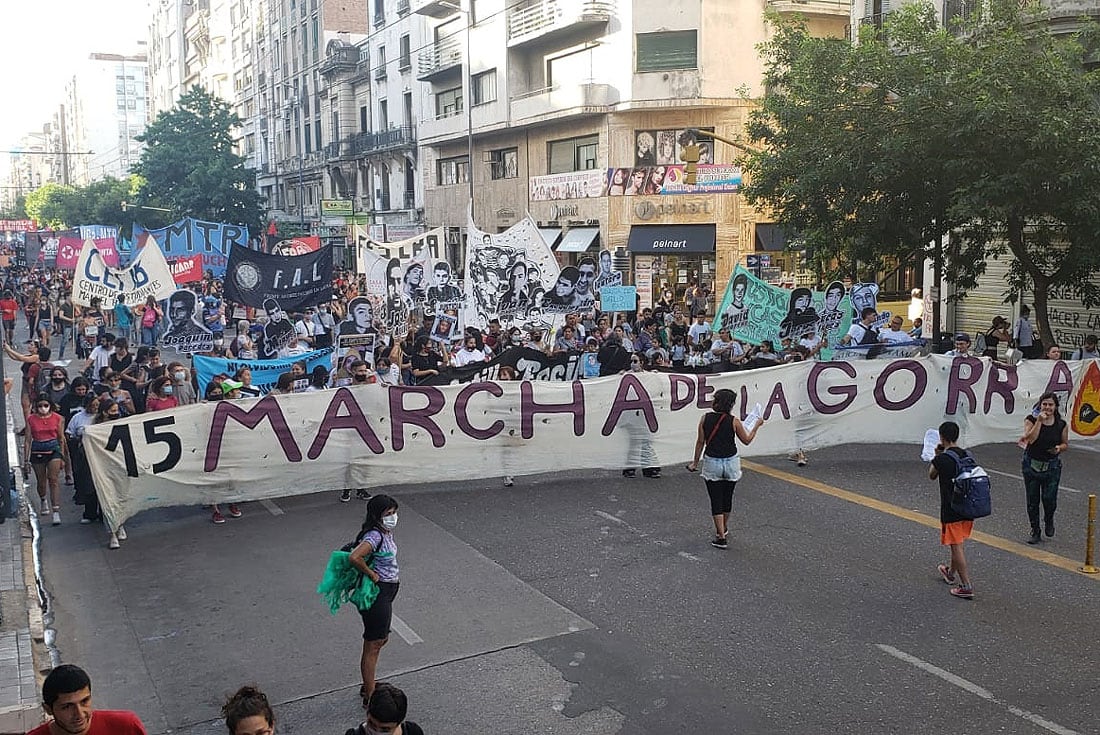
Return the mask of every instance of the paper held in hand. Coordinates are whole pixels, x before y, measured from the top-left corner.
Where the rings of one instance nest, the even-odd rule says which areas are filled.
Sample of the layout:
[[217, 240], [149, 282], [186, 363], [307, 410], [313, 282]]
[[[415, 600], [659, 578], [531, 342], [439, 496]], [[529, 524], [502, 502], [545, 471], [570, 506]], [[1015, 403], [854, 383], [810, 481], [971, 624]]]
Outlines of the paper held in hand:
[[935, 448], [940, 442], [939, 433], [937, 429], [928, 429], [924, 436], [921, 458], [924, 461], [931, 461], [935, 456]]
[[757, 403], [749, 414], [745, 418], [742, 422], [742, 424], [747, 432], [751, 432], [760, 421], [763, 415], [763, 409], [761, 404]]

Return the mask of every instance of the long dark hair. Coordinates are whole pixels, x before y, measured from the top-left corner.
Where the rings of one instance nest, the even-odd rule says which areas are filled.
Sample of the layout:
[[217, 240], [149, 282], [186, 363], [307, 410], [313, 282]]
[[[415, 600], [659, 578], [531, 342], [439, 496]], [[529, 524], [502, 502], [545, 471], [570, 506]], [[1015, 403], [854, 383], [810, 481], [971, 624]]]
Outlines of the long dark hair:
[[384, 494], [375, 495], [368, 501], [366, 514], [358, 536], [359, 541], [371, 530], [376, 530], [384, 533], [386, 529], [382, 525], [381, 520], [384, 514], [389, 510], [398, 508], [398, 504], [396, 500], [390, 496]]
[[1040, 396], [1034, 407], [1035, 409], [1039, 409], [1044, 400], [1052, 400], [1055, 406], [1054, 417], [1055, 422], [1062, 420], [1062, 417], [1059, 410], [1059, 398], [1054, 392], [1046, 392]]
[[732, 410], [735, 404], [736, 394], [733, 390], [727, 389], [721, 389], [716, 392], [712, 401], [712, 411], [722, 414], [729, 414]]

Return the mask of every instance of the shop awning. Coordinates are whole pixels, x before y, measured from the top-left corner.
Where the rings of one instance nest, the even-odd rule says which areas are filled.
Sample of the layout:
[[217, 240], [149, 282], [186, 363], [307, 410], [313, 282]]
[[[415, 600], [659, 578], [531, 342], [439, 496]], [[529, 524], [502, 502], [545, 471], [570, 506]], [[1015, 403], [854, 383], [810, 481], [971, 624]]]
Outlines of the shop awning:
[[786, 231], [777, 224], [773, 223], [756, 223], [755, 230], [756, 250], [766, 252], [777, 252], [785, 250], [788, 242], [788, 236]]
[[596, 242], [599, 236], [599, 228], [572, 228], [563, 235], [560, 243], [555, 250], [558, 252], [585, 252]]
[[562, 233], [562, 228], [538, 228], [539, 233], [543, 238], [548, 246], [552, 249]]
[[665, 254], [714, 252], [716, 244], [716, 224], [705, 224], [701, 225], [633, 225], [628, 238], [628, 250], [633, 253], [646, 254]]

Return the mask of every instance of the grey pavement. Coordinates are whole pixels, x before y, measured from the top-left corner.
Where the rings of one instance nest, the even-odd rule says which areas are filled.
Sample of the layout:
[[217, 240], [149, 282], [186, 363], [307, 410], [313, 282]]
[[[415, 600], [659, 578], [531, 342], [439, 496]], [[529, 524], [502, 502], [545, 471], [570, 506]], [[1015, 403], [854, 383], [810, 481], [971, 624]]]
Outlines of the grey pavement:
[[[520, 478], [512, 489], [497, 480], [393, 488], [402, 504], [398, 532], [403, 582], [394, 610], [404, 624], [381, 653], [380, 674], [410, 693], [411, 717], [431, 732], [644, 734], [686, 730], [728, 733], [1093, 733], [1100, 730], [1096, 672], [1100, 581], [976, 542], [968, 547], [978, 600], [952, 599], [934, 569], [945, 557], [934, 529], [749, 470], [736, 493], [730, 551], [712, 549], [705, 492], [698, 476], [670, 466], [662, 479], [625, 480], [608, 471]], [[314, 592], [329, 551], [355, 535], [364, 504], [341, 504], [328, 492], [245, 506], [245, 516], [216, 527], [199, 508], [150, 511], [127, 525], [131, 539], [116, 553], [104, 548], [101, 529], [67, 524], [44, 532], [48, 582], [56, 598], [60, 655], [93, 671], [99, 706], [135, 708], [153, 732], [216, 733], [221, 699], [243, 683], [259, 684], [277, 704], [281, 733], [341, 732], [363, 716], [356, 696], [360, 625], [353, 611], [330, 616]], [[780, 470], [935, 516], [939, 501], [915, 446], [847, 446], [812, 454], [805, 469], [779, 458], [760, 460]], [[1018, 542], [1026, 531], [1020, 482], [994, 474], [995, 515], [978, 523], [982, 530]], [[1063, 492], [1058, 535], [1041, 550], [1077, 559], [1083, 549], [1084, 493]], [[1100, 454], [1083, 450], [1067, 455], [1064, 485], [1086, 491], [1100, 470]], [[1011, 474], [1019, 456], [1012, 445], [979, 448], [983, 467]]]

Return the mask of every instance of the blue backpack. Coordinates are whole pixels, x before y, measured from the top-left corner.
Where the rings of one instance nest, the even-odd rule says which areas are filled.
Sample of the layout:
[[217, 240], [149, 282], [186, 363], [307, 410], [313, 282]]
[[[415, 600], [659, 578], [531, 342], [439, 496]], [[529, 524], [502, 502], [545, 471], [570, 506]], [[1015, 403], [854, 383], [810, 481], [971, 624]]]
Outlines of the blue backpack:
[[969, 451], [964, 450], [963, 457], [949, 451], [957, 466], [957, 471], [953, 483], [954, 490], [951, 502], [951, 509], [963, 518], [971, 520], [991, 515], [991, 485], [988, 475], [976, 462], [973, 456]]

